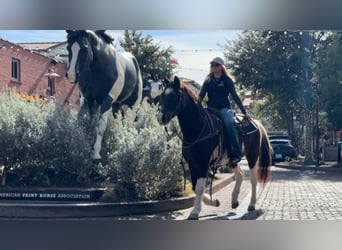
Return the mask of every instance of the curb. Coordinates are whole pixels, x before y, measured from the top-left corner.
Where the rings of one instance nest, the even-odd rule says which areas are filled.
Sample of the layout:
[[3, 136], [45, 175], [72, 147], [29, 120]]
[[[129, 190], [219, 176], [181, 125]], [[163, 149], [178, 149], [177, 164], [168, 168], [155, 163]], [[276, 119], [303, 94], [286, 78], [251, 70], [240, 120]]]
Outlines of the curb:
[[[168, 200], [154, 201], [130, 202], [113, 203], [101, 202], [66, 203], [40, 202], [28, 202], [8, 201], [0, 202], [0, 218], [71, 218], [104, 217], [121, 216], [145, 214], [185, 209], [193, 206], [195, 195], [189, 195], [191, 196], [172, 199]], [[235, 180], [233, 174], [218, 174], [212, 188], [212, 193], [215, 193]]]
[[288, 169], [297, 170], [304, 170], [317, 171], [334, 172], [338, 173], [342, 173], [342, 168], [332, 167], [327, 167], [315, 166], [297, 165], [293, 166], [280, 164], [275, 164], [274, 166], [276, 167]]

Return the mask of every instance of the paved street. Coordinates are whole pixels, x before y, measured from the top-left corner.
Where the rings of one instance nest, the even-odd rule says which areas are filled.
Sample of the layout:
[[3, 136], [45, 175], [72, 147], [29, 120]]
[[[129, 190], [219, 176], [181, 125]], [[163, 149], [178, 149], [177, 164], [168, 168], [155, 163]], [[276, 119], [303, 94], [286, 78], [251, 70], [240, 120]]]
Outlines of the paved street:
[[[307, 170], [302, 170], [286, 169], [278, 167], [272, 167], [272, 181], [263, 186], [259, 183], [257, 199], [256, 211], [248, 213], [247, 208], [250, 196], [250, 187], [248, 171], [245, 161], [241, 163], [242, 167], [245, 171], [245, 179], [242, 185], [240, 196], [240, 206], [236, 209], [230, 209], [231, 195], [235, 182], [222, 189], [213, 195], [213, 198], [217, 198], [221, 201], [221, 206], [217, 208], [203, 205], [202, 211], [200, 215], [200, 220], [205, 220], [209, 219], [214, 220], [342, 220], [342, 172], [331, 172]], [[139, 220], [182, 220], [186, 219], [192, 208], [165, 213], [149, 215], [120, 217], [112, 219], [124, 220], [128, 219]]]

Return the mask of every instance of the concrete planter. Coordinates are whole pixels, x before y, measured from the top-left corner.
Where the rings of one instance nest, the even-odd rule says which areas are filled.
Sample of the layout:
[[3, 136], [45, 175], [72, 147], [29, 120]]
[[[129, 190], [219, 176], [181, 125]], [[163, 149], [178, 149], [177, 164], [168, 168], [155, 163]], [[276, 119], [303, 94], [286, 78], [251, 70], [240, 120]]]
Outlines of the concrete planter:
[[[0, 217], [5, 218], [92, 218], [120, 216], [155, 213], [185, 209], [193, 206], [194, 199], [194, 195], [166, 200], [134, 202], [107, 202], [105, 196], [111, 193], [109, 189], [67, 189], [31, 188], [27, 189], [5, 188], [0, 188]], [[233, 174], [221, 174], [218, 179], [214, 181], [212, 192], [214, 193], [235, 180]], [[21, 196], [20, 198], [14, 196]]]

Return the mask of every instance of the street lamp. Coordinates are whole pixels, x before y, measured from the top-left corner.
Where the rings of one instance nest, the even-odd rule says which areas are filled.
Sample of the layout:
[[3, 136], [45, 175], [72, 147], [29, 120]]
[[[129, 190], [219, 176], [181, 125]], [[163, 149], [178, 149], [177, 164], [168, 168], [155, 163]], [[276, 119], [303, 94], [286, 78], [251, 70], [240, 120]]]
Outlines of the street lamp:
[[58, 76], [59, 77], [61, 76], [55, 72], [54, 69], [48, 69], [48, 73], [44, 74], [44, 76], [48, 78], [48, 85], [50, 92], [50, 96], [54, 96], [53, 95], [55, 91], [55, 80]]

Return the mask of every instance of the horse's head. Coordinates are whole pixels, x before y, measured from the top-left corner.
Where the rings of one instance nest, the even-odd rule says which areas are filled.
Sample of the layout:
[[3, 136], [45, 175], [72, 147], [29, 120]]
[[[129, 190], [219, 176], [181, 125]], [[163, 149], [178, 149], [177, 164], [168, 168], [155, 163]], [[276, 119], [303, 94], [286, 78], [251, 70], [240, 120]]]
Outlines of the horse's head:
[[91, 43], [91, 39], [90, 38], [93, 32], [84, 30], [67, 30], [67, 38], [68, 62], [68, 66], [66, 76], [71, 83], [77, 83], [81, 74], [85, 71], [89, 69], [91, 61], [93, 60], [93, 55]]
[[164, 85], [163, 82], [158, 80], [159, 81], [153, 81], [150, 86], [150, 97], [154, 99], [161, 95], [164, 89]]
[[163, 125], [164, 125], [170, 122], [170, 120], [178, 114], [180, 106], [182, 93], [181, 84], [179, 79], [176, 75], [173, 82], [166, 80], [165, 81], [166, 85], [164, 90], [161, 95], [159, 111], [157, 115], [158, 122]]

